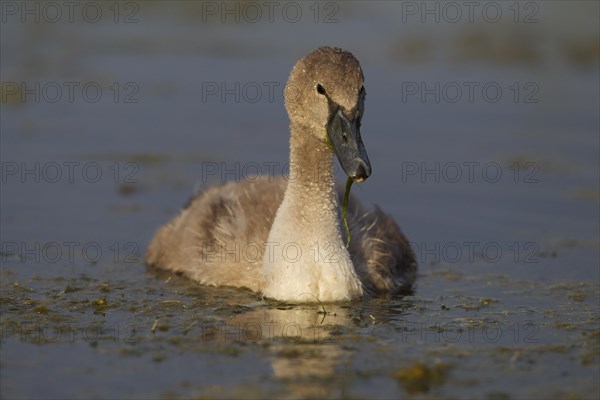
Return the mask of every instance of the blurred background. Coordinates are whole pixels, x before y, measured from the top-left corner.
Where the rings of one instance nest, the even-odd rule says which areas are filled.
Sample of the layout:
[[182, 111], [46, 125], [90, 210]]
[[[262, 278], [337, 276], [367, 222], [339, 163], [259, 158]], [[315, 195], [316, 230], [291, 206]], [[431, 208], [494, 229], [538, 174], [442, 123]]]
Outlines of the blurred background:
[[[197, 396], [394, 397], [406, 394], [504, 398], [530, 396], [598, 396], [598, 310], [600, 271], [599, 117], [600, 5], [590, 1], [391, 2], [387, 1], [320, 2], [194, 2], [190, 1], [58, 2], [1, 1], [0, 113], [2, 284], [2, 397], [89, 396], [164, 397]], [[223, 353], [211, 353], [184, 358], [178, 345], [155, 339], [156, 322], [171, 318], [172, 328], [163, 331], [165, 341], [194, 330], [171, 309], [143, 309], [161, 296], [174, 297], [211, 323], [226, 321], [243, 306], [265, 314], [271, 307], [247, 294], [189, 289], [183, 281], [174, 289], [144, 272], [142, 257], [155, 229], [175, 215], [192, 193], [214, 183], [242, 179], [254, 173], [285, 175], [288, 156], [288, 121], [281, 92], [296, 60], [323, 44], [352, 51], [362, 64], [368, 90], [362, 136], [374, 168], [372, 178], [352, 189], [364, 202], [378, 204], [396, 219], [416, 250], [421, 276], [410, 304], [369, 302], [351, 308], [364, 310], [360, 324], [353, 316], [341, 322], [343, 349], [310, 349], [314, 363], [326, 367], [323, 375], [304, 374], [316, 365], [304, 362], [306, 351], [287, 341], [284, 349], [265, 354], [264, 347], [226, 347]], [[426, 339], [410, 350], [396, 345], [403, 323], [476, 320], [483, 306], [508, 325], [533, 320], [542, 345], [563, 347], [530, 352], [511, 341], [496, 353], [446, 353], [432, 357]], [[87, 340], [62, 340], [58, 346], [33, 346], [21, 336], [23, 323], [47, 324], [59, 322], [102, 325], [134, 323], [140, 333], [135, 358], [121, 341], [96, 348]], [[323, 384], [323, 391], [306, 392], [290, 383], [296, 379]], [[93, 366], [114, 367], [120, 363], [140, 373], [124, 377], [122, 368], [101, 372]], [[383, 329], [373, 332], [369, 317], [384, 319]], [[436, 315], [442, 305], [467, 314]], [[374, 352], [382, 357], [366, 368], [363, 359]], [[445, 379], [447, 371], [458, 362], [457, 380]], [[220, 365], [224, 374], [210, 373], [206, 365]], [[60, 369], [63, 356], [77, 369]], [[515, 372], [531, 374], [525, 383]], [[173, 365], [195, 365], [183, 372]], [[555, 385], [539, 386], [553, 376]], [[289, 359], [300, 371], [289, 372]], [[90, 302], [78, 309], [74, 301]], [[97, 293], [105, 285], [118, 287]], [[255, 370], [248, 365], [261, 359]]]

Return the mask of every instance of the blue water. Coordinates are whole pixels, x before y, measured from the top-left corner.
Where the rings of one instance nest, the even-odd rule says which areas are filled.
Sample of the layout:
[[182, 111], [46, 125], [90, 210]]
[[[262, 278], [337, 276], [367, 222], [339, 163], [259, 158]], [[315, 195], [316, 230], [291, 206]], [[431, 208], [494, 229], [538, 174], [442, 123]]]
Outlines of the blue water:
[[[476, 397], [501, 393], [511, 397], [593, 397], [599, 390], [597, 345], [585, 343], [588, 332], [598, 331], [600, 240], [599, 174], [600, 118], [597, 3], [556, 1], [521, 4], [518, 24], [508, 2], [494, 3], [504, 11], [499, 23], [489, 23], [477, 13], [473, 24], [464, 16], [456, 23], [410, 14], [413, 2], [322, 3], [317, 24], [312, 3], [293, 3], [304, 11], [297, 24], [280, 17], [237, 23], [189, 2], [141, 2], [138, 8], [121, 8], [120, 21], [132, 12], [138, 23], [114, 23], [109, 4], [100, 3], [105, 15], [97, 24], [81, 20], [38, 23], [2, 8], [2, 106], [0, 111], [2, 176], [1, 207], [3, 326], [21, 320], [8, 299], [43, 298], [64, 289], [64, 280], [78, 283], [84, 273], [101, 282], [122, 284], [109, 296], [126, 295], [128, 283], [140, 291], [132, 301], [140, 307], [163, 299], [141, 290], [145, 285], [168, 297], [175, 294], [195, 307], [193, 312], [233, 324], [237, 316], [226, 307], [252, 304], [248, 320], [268, 319], [273, 307], [246, 293], [236, 294], [229, 306], [195, 304], [204, 291], [182, 294], [145, 272], [140, 259], [156, 228], [171, 218], [194, 191], [225, 180], [241, 179], [251, 172], [284, 174], [288, 155], [288, 122], [281, 93], [295, 60], [320, 45], [336, 45], [352, 51], [360, 61], [366, 77], [367, 102], [362, 131], [374, 172], [370, 180], [352, 189], [364, 202], [378, 204], [395, 218], [416, 248], [421, 273], [413, 300], [365, 301], [352, 307], [362, 313], [359, 323], [352, 311], [339, 311], [342, 330], [336, 345], [306, 348], [284, 340], [284, 352], [254, 343], [233, 344], [235, 356], [210, 351], [213, 342], [167, 346], [148, 333], [155, 318], [120, 306], [103, 317], [78, 314], [62, 303], [51, 310], [82, 324], [133, 321], [141, 332], [142, 356], [122, 356], [118, 342], [91, 348], [87, 340], [41, 346], [13, 335], [2, 341], [2, 397], [259, 397], [268, 395], [300, 397], [396, 397], [411, 394], [394, 376], [394, 371], [418, 360], [432, 365], [438, 357], [454, 366], [454, 379], [416, 395]], [[501, 339], [508, 356], [488, 341], [462, 343], [465, 354], [443, 353], [448, 341], [401, 336], [406, 324], [433, 324], [468, 319], [500, 321], [504, 328], [534, 320], [538, 343]], [[488, 297], [499, 301], [478, 310], [463, 310], [460, 305]], [[35, 295], [17, 295], [15, 283], [35, 288]], [[11, 94], [15, 84], [25, 84], [34, 94]], [[544, 344], [567, 346], [564, 353], [538, 349]], [[61, 248], [58, 257], [43, 251], [48, 242]], [[231, 293], [210, 289], [208, 294], [222, 301]], [[162, 336], [179, 336], [185, 321]], [[571, 321], [574, 331], [557, 328], [556, 322]], [[45, 325], [55, 323], [42, 313], [34, 320]], [[590, 365], [581, 361], [590, 345], [593, 353]], [[89, 100], [97, 86], [103, 91], [97, 102]], [[449, 317], [439, 310], [442, 303], [454, 308]], [[65, 82], [76, 82], [72, 102]], [[530, 12], [539, 22], [521, 23]], [[316, 381], [328, 390], [307, 390]], [[63, 93], [57, 102], [52, 101], [57, 85]], [[270, 317], [285, 320], [296, 310]], [[578, 290], [585, 294], [582, 302], [572, 300]], [[322, 23], [327, 14], [338, 22]], [[67, 243], [75, 243], [71, 260]], [[307, 322], [319, 311], [311, 308]], [[249, 7], [230, 1], [230, 7]], [[176, 311], [167, 316], [177, 322]]]

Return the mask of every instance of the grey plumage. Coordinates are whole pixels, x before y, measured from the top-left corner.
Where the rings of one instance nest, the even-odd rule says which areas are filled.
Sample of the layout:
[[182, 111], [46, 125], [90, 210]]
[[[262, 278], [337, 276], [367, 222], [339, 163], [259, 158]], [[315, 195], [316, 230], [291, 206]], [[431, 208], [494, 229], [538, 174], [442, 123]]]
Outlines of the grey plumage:
[[[270, 285], [279, 285], [280, 293], [285, 292], [290, 275], [266, 276], [279, 268], [277, 262], [267, 265], [265, 258], [270, 250], [269, 238], [280, 238], [279, 247], [296, 242], [304, 252], [313, 251], [312, 240], [319, 243], [319, 251], [329, 248], [324, 241], [331, 240], [333, 253], [341, 254], [340, 269], [350, 268], [350, 272], [339, 275], [322, 259], [314, 264], [315, 271], [313, 283], [306, 283], [307, 287], [292, 287], [299, 293], [325, 293], [338, 283], [349, 287], [331, 295], [331, 300], [352, 298], [363, 291], [371, 295], [393, 295], [411, 288], [416, 276], [417, 264], [408, 242], [393, 219], [378, 208], [366, 209], [353, 195], [349, 200], [348, 219], [351, 235], [350, 247], [346, 250], [342, 245], [339, 205], [343, 197], [343, 187], [334, 188], [332, 153], [323, 135], [331, 110], [315, 90], [315, 85], [325, 85], [331, 97], [351, 119], [361, 118], [364, 111], [363, 73], [358, 62], [350, 52], [325, 46], [315, 51], [295, 64], [286, 87], [286, 107], [292, 121], [290, 144], [292, 164], [301, 172], [298, 180], [268, 177], [210, 187], [195, 196], [181, 213], [157, 232], [148, 249], [146, 259], [147, 265], [180, 273], [202, 284], [221, 286], [244, 287], [260, 293]], [[304, 260], [296, 265], [281, 265], [285, 273], [310, 274], [313, 264]], [[358, 290], [352, 283], [358, 276]], [[319, 290], [319, 279], [325, 282]], [[329, 254], [319, 254], [324, 259]]]

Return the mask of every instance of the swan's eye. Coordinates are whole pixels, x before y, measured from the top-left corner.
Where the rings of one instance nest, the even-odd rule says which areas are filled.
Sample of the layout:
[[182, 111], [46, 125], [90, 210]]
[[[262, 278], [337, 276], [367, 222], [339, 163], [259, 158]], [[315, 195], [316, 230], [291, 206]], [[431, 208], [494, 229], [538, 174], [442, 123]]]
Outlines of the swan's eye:
[[319, 94], [324, 95], [325, 95], [326, 92], [323, 86], [319, 83], [318, 85], [317, 83], [316, 89]]

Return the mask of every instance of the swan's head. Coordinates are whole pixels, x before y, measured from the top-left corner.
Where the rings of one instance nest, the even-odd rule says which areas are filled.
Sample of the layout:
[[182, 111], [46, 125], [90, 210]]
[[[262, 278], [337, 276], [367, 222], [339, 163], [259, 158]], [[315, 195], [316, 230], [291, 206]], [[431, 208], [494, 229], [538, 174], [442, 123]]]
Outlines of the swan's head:
[[364, 108], [365, 92], [363, 75], [359, 62], [350, 52], [338, 48], [321, 47], [298, 61], [292, 71], [285, 89], [285, 104], [292, 123], [304, 126], [306, 131], [329, 143], [337, 156], [345, 173], [356, 182], [362, 182], [371, 175], [371, 166], [361, 136], [360, 129]]

